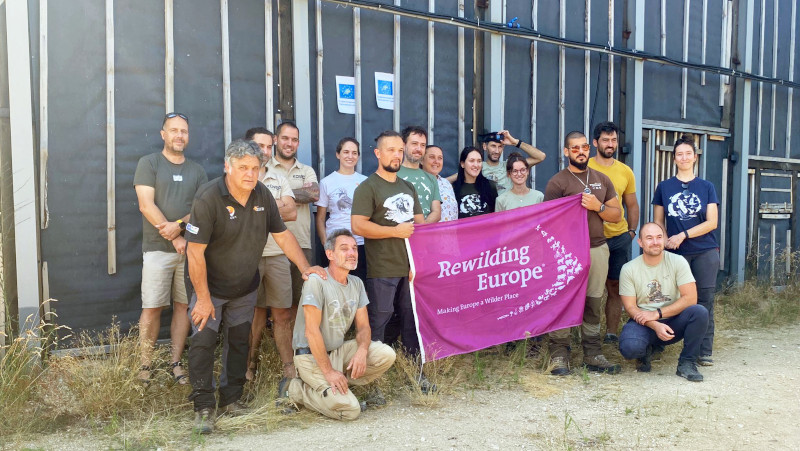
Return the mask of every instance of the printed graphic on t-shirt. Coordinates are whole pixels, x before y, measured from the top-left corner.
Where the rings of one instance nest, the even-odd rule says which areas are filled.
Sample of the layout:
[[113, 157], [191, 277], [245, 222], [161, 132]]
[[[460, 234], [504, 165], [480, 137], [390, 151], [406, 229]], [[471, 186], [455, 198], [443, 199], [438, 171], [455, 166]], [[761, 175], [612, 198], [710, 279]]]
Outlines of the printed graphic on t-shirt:
[[648, 303], [652, 304], [655, 303], [668, 303], [672, 300], [670, 297], [662, 294], [661, 285], [659, 281], [652, 279], [647, 285], [649, 290], [648, 295]]
[[460, 212], [465, 215], [470, 216], [485, 211], [488, 206], [485, 202], [482, 202], [479, 194], [473, 194], [475, 193], [464, 196], [461, 200], [461, 203], [459, 207]]
[[387, 198], [383, 205], [387, 210], [385, 215], [385, 219], [392, 221], [398, 224], [413, 220], [413, 213], [414, 199], [408, 194], [404, 193], [400, 193], [388, 198]]
[[352, 207], [353, 201], [348, 194], [346, 188], [340, 187], [331, 193], [331, 198], [335, 199], [335, 203], [338, 209], [342, 211], [349, 211]]
[[348, 319], [354, 316], [354, 312], [356, 309], [356, 300], [348, 300], [342, 303], [339, 299], [334, 299], [327, 302], [328, 312], [328, 323], [332, 331], [336, 331], [344, 334], [348, 326]]
[[694, 193], [690, 193], [685, 196], [682, 192], [678, 192], [669, 198], [668, 211], [669, 216], [678, 218], [682, 221], [697, 217], [702, 208], [702, 204], [700, 198]]

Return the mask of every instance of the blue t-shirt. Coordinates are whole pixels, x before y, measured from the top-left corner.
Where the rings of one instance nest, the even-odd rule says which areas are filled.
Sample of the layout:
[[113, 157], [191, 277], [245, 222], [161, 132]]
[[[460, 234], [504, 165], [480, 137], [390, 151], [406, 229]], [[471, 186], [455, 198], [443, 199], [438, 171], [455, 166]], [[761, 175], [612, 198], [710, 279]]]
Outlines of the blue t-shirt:
[[[705, 221], [708, 204], [720, 204], [713, 184], [700, 178], [695, 178], [688, 183], [687, 191], [684, 195], [683, 181], [673, 177], [658, 184], [651, 204], [663, 206], [668, 236], [680, 234]], [[680, 247], [672, 252], [682, 255], [691, 255], [700, 253], [719, 247], [714, 231], [684, 240]]]

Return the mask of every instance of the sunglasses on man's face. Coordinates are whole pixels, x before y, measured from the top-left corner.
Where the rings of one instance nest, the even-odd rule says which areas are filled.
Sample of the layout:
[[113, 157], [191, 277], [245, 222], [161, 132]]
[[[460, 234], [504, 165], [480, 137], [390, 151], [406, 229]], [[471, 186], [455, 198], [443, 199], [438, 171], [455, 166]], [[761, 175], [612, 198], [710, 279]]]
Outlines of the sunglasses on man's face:
[[573, 146], [568, 148], [572, 153], [580, 153], [578, 152], [583, 151], [585, 152], [590, 150], [590, 146], [587, 142], [586, 144], [578, 145]]

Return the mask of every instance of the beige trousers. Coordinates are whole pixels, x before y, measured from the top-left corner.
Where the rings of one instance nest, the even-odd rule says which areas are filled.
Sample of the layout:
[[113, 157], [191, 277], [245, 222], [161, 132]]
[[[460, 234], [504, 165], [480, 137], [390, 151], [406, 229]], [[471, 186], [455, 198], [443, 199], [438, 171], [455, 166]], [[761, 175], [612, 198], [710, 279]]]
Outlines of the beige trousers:
[[[293, 361], [300, 377], [292, 380], [288, 389], [290, 401], [316, 411], [331, 418], [343, 420], [355, 420], [361, 412], [359, 402], [350, 389], [347, 393], [333, 393], [328, 382], [311, 354], [295, 355]], [[368, 350], [366, 371], [363, 376], [357, 379], [348, 378], [348, 385], [364, 385], [378, 378], [393, 365], [396, 357], [395, 351], [389, 346], [378, 341], [373, 341]], [[358, 347], [356, 340], [350, 340], [343, 343], [341, 347], [329, 353], [329, 358], [333, 369], [340, 371], [344, 373], [344, 369], [356, 352]]]

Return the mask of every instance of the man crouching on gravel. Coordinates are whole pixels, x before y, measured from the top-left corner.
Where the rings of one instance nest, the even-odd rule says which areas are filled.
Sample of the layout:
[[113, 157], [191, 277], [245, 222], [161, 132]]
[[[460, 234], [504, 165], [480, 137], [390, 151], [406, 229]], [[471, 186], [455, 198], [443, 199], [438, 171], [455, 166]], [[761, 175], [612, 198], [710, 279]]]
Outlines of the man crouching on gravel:
[[[396, 354], [391, 347], [379, 341], [371, 341], [371, 332], [366, 305], [369, 303], [362, 280], [348, 273], [356, 268], [358, 257], [358, 249], [354, 236], [347, 229], [339, 229], [331, 232], [324, 245], [330, 264], [326, 269], [328, 276], [327, 280], [312, 275], [302, 286], [301, 308], [298, 312], [293, 335], [294, 363], [300, 378], [288, 379], [279, 386], [279, 403], [291, 402], [319, 412], [331, 418], [343, 420], [355, 420], [362, 410], [359, 401], [348, 388], [348, 384], [364, 385], [378, 378], [395, 362]], [[373, 404], [385, 404], [383, 397], [377, 389], [366, 402]], [[355, 320], [356, 339], [345, 341], [344, 337]]]
[[641, 227], [638, 243], [644, 254], [622, 266], [619, 289], [624, 307], [631, 318], [625, 325], [619, 338], [620, 354], [627, 359], [638, 358], [637, 371], [649, 372], [651, 368], [651, 359], [654, 345], [668, 345], [684, 339], [684, 346], [679, 358], [676, 374], [694, 382], [702, 382], [703, 376], [697, 371], [696, 362], [707, 326], [709, 312], [702, 306], [697, 304], [697, 293], [695, 281], [688, 263], [682, 256], [664, 251], [666, 233], [659, 224], [651, 222]]

